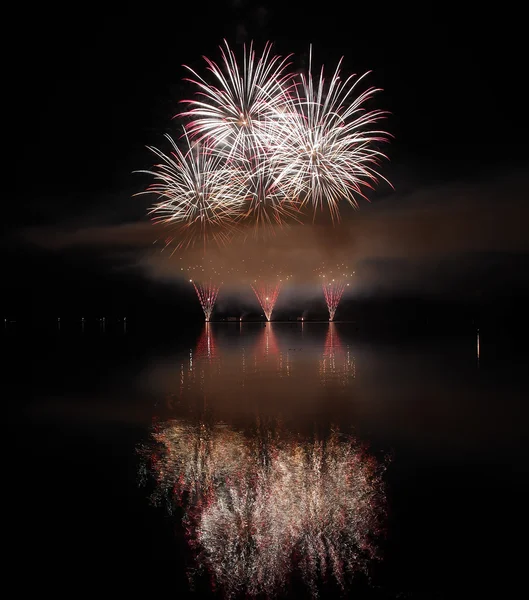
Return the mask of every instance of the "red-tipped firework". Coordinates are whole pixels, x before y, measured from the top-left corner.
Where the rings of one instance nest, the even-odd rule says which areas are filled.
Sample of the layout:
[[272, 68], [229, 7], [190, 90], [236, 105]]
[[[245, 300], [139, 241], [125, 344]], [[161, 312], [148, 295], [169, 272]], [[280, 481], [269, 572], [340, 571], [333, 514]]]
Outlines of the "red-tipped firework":
[[271, 321], [271, 316], [281, 288], [281, 280], [274, 285], [263, 283], [258, 281], [251, 285], [251, 286], [265, 314], [267, 321]]
[[336, 311], [346, 287], [350, 285], [341, 279], [336, 279], [323, 279], [322, 286], [325, 298], [329, 313], [329, 321], [333, 322]]
[[217, 285], [210, 281], [209, 283], [203, 284], [190, 280], [193, 285], [196, 292], [205, 315], [205, 321], [207, 322], [211, 321], [211, 317], [220, 287], [220, 285]]

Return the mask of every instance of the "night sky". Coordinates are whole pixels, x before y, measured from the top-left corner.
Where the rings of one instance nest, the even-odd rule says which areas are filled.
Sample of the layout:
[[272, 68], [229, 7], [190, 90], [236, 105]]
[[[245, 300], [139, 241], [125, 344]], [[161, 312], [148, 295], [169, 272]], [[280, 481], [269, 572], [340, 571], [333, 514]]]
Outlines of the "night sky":
[[485, 303], [522, 307], [528, 295], [529, 223], [526, 67], [521, 14], [454, 11], [445, 4], [388, 9], [373, 3], [358, 10], [354, 3], [263, 3], [235, 0], [228, 2], [143, 5], [141, 11], [101, 9], [92, 4], [68, 14], [48, 6], [13, 16], [10, 26], [21, 41], [10, 57], [8, 96], [12, 109], [3, 116], [15, 134], [8, 153], [14, 161], [15, 173], [4, 172], [8, 193], [3, 195], [2, 245], [5, 311], [10, 315], [144, 314], [150, 311], [200, 314], [200, 309], [174, 263], [153, 244], [157, 236], [146, 216], [149, 197], [134, 197], [149, 181], [133, 171], [150, 167], [153, 159], [146, 145], [163, 146], [163, 133], [174, 132], [178, 101], [190, 94], [182, 63], [203, 71], [202, 55], [219, 58], [218, 46], [225, 37], [233, 47], [253, 39], [260, 48], [269, 39], [279, 55], [293, 53], [296, 66], [305, 66], [311, 42], [316, 61], [332, 70], [343, 54], [346, 73], [373, 71], [368, 82], [385, 90], [377, 96], [377, 106], [392, 113], [384, 126], [395, 138], [387, 148], [390, 161], [381, 167], [396, 191], [382, 184], [357, 213], [345, 211], [342, 224], [334, 230], [329, 225], [295, 228], [262, 246], [247, 242], [244, 252], [257, 253], [296, 272], [302, 296], [318, 260], [345, 261], [357, 272], [352, 298], [365, 304], [395, 300]]

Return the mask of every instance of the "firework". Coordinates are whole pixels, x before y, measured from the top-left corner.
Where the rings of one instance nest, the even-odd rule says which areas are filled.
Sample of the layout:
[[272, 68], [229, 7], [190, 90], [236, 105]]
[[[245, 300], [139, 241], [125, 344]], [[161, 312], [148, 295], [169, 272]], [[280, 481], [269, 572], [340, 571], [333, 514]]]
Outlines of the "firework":
[[326, 202], [333, 220], [339, 218], [339, 202], [345, 200], [354, 207], [358, 206], [357, 197], [365, 197], [363, 188], [370, 188], [381, 176], [375, 169], [384, 156], [376, 147], [378, 143], [387, 141], [388, 136], [385, 132], [372, 129], [373, 125], [386, 115], [381, 110], [367, 110], [363, 107], [379, 90], [372, 87], [357, 95], [357, 88], [365, 76], [356, 79], [353, 75], [342, 81], [341, 74], [341, 60], [328, 83], [322, 67], [319, 77], [312, 74], [312, 52], [311, 54], [308, 73], [300, 75], [300, 82], [288, 103], [287, 118], [280, 121], [277, 126], [277, 141], [272, 159], [281, 172], [276, 182], [284, 191], [286, 197], [302, 199], [303, 203], [311, 203], [315, 210]]
[[183, 153], [171, 136], [165, 136], [173, 147], [170, 156], [155, 148], [148, 148], [163, 161], [156, 165], [152, 171], [139, 171], [154, 176], [155, 180], [142, 194], [154, 194], [158, 196], [158, 202], [154, 204], [150, 211], [154, 221], [174, 228], [173, 233], [168, 237], [166, 246], [178, 237], [177, 248], [193, 246], [197, 240], [207, 241], [213, 239], [220, 244], [228, 242], [235, 229], [235, 224], [241, 213], [241, 196], [239, 188], [234, 186], [224, 159], [213, 153], [207, 142], [193, 143], [184, 131], [186, 149]]
[[253, 225], [255, 234], [273, 231], [273, 226], [282, 226], [289, 222], [300, 222], [300, 204], [297, 199], [291, 200], [286, 199], [281, 188], [276, 183], [280, 174], [276, 165], [271, 161], [269, 156], [264, 150], [261, 152], [247, 153], [247, 156], [238, 156], [238, 166], [234, 171], [233, 176], [240, 186], [242, 210], [241, 220]]
[[256, 233], [300, 219], [301, 208], [309, 204], [316, 210], [327, 206], [333, 221], [339, 219], [339, 205], [342, 200], [357, 208], [359, 198], [382, 177], [377, 171], [378, 165], [385, 156], [378, 149], [379, 144], [388, 140], [388, 134], [373, 127], [386, 114], [382, 111], [365, 109], [366, 105], [379, 90], [372, 87], [362, 92], [357, 92], [364, 77], [341, 79], [341, 61], [328, 81], [322, 68], [319, 76], [313, 76], [311, 55], [308, 72], [295, 76], [289, 69], [289, 59], [272, 54], [272, 45], [267, 43], [261, 55], [257, 56], [252, 45], [245, 47], [240, 60], [226, 42], [221, 48], [221, 61], [215, 62], [205, 57], [208, 74], [203, 76], [188, 67], [197, 94], [184, 102], [188, 109], [176, 115], [185, 120], [184, 131], [185, 147], [182, 151], [170, 137], [173, 151], [169, 156], [154, 148], [150, 148], [162, 161], [150, 171], [142, 171], [154, 176], [155, 181], [144, 193], [158, 194], [158, 201], [150, 210], [155, 221], [176, 227], [166, 241], [167, 245], [178, 237], [177, 247], [190, 247], [200, 240], [206, 243], [210, 238], [223, 245], [244, 225], [254, 224]]
[[179, 115], [191, 119], [186, 128], [193, 137], [212, 139], [216, 147], [229, 156], [236, 152], [249, 150], [258, 152], [267, 145], [270, 134], [270, 124], [274, 119], [277, 111], [283, 108], [292, 76], [287, 70], [289, 57], [283, 58], [271, 55], [272, 45], [267, 43], [261, 56], [257, 59], [252, 43], [248, 49], [244, 47], [242, 66], [236, 56], [225, 40], [224, 47], [220, 47], [222, 60], [220, 65], [205, 57], [207, 69], [212, 76], [213, 84], [188, 67], [194, 78], [188, 80], [198, 87], [197, 99], [183, 101], [191, 107]]
[[329, 321], [333, 321], [338, 306], [346, 287], [350, 285], [345, 280], [336, 278], [326, 278], [323, 275], [322, 287], [329, 314]]
[[256, 281], [251, 286], [264, 312], [267, 321], [271, 321], [271, 316], [281, 288], [281, 281], [277, 282], [275, 285]]
[[205, 315], [206, 322], [210, 321], [219, 290], [220, 286], [216, 285], [211, 281], [207, 283], [203, 284], [190, 280], [193, 285]]
[[188, 535], [197, 555], [198, 562], [208, 568], [227, 596], [242, 594], [271, 596], [284, 588], [291, 572], [298, 571], [313, 594], [317, 594], [317, 582], [331, 574], [342, 587], [357, 571], [365, 571], [377, 555], [376, 540], [382, 530], [385, 501], [382, 477], [383, 467], [365, 452], [355, 440], [341, 435], [334, 429], [327, 438], [305, 441], [268, 423], [261, 423], [248, 435], [200, 421], [196, 424], [174, 421], [160, 425], [153, 435], [153, 444], [142, 449], [150, 470], [157, 482], [154, 500], [165, 499], [171, 505], [178, 504], [184, 507]]

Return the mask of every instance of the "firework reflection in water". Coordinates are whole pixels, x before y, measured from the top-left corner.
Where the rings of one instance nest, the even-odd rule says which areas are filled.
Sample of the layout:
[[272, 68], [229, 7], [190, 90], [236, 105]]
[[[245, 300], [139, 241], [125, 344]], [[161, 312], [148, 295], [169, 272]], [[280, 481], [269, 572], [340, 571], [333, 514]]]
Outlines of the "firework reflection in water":
[[319, 376], [320, 380], [323, 385], [337, 383], [346, 386], [350, 379], [356, 377], [355, 368], [355, 359], [351, 352], [350, 346], [342, 346], [335, 323], [331, 322], [327, 331], [324, 349], [319, 362]]
[[268, 424], [258, 426], [252, 435], [248, 436], [221, 425], [173, 421], [160, 425], [153, 435], [153, 443], [141, 451], [157, 483], [154, 501], [167, 500], [170, 506], [179, 505], [184, 508], [189, 541], [197, 551], [197, 564], [206, 566], [226, 594], [273, 595], [284, 587], [290, 574], [297, 570], [313, 594], [317, 594], [317, 581], [331, 574], [342, 587], [354, 573], [365, 570], [377, 554], [374, 540], [381, 533], [385, 501], [382, 479], [383, 467], [353, 440], [333, 430], [328, 437], [305, 442]]

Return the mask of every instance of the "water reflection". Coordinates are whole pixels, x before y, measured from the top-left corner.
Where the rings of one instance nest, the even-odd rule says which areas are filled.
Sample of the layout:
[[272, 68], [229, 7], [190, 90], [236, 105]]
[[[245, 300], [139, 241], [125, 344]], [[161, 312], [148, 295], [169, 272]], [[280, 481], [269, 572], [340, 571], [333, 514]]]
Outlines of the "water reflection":
[[346, 385], [350, 378], [355, 378], [355, 361], [348, 346], [343, 347], [339, 338], [335, 323], [329, 323], [329, 327], [326, 336], [325, 344], [322, 356], [319, 362], [319, 372], [322, 383], [327, 383], [337, 381], [342, 385]]
[[319, 581], [331, 575], [342, 588], [356, 572], [365, 571], [377, 554], [376, 542], [384, 522], [385, 499], [382, 478], [383, 466], [367, 453], [354, 438], [342, 434], [332, 426], [329, 431], [302, 435], [291, 432], [277, 420], [257, 418], [246, 428], [237, 428], [216, 420], [207, 411], [193, 419], [175, 419], [157, 425], [148, 444], [142, 450], [144, 474], [154, 477], [156, 484], [152, 499], [171, 508], [182, 507], [190, 547], [195, 549], [197, 565], [208, 570], [225, 594], [272, 595], [284, 588], [291, 576], [297, 573], [312, 593], [317, 594]]
[[200, 358], [213, 359], [216, 354], [216, 350], [215, 341], [210, 323], [207, 322], [198, 339], [195, 350], [195, 355]]
[[317, 420], [309, 411], [310, 400], [328, 400], [337, 392], [350, 389], [355, 377], [355, 361], [351, 345], [341, 342], [336, 324], [311, 329], [299, 324], [282, 326], [274, 323], [256, 324], [218, 325], [207, 323], [194, 346], [165, 367], [165, 384], [172, 389], [167, 408], [172, 412], [156, 424], [149, 441], [142, 450], [144, 474], [156, 482], [153, 501], [182, 510], [190, 547], [195, 550], [196, 566], [209, 572], [225, 594], [272, 595], [281, 590], [294, 575], [314, 594], [322, 580], [331, 576], [342, 588], [357, 571], [365, 571], [377, 554], [376, 544], [383, 524], [385, 500], [382, 479], [384, 465], [368, 453], [354, 436], [346, 435], [333, 426], [321, 426], [333, 419]]
[[341, 342], [336, 324], [332, 323], [309, 333], [303, 330], [303, 324], [282, 327], [272, 323], [260, 324], [242, 324], [222, 326], [206, 323], [195, 346], [177, 357], [176, 364], [162, 364], [152, 375], [152, 379], [169, 391], [168, 406], [171, 410], [179, 403], [183, 405], [193, 403], [199, 399], [210, 398], [218, 405], [223, 404], [231, 410], [257, 405], [261, 408], [268, 407], [272, 412], [286, 401], [291, 405], [292, 401], [308, 402], [322, 397], [322, 386], [336, 396], [348, 389], [355, 378], [356, 368], [353, 347]]

